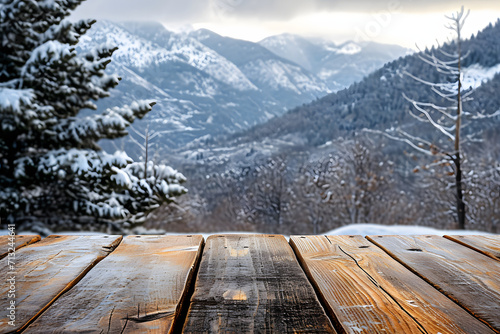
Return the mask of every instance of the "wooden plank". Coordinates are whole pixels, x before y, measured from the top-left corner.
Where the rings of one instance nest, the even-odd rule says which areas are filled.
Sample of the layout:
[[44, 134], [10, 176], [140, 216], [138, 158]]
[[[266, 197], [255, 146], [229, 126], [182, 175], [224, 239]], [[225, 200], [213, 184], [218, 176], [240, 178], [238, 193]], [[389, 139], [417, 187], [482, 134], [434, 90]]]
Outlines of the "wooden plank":
[[0, 238], [0, 259], [2, 259], [10, 253], [21, 248], [41, 240], [40, 235], [17, 235], [13, 236], [7, 235], [2, 235]]
[[482, 254], [440, 236], [377, 236], [368, 238], [411, 270], [441, 291], [477, 317], [488, 324], [500, 333], [500, 263]]
[[[6, 310], [14, 299], [16, 308], [14, 325], [9, 324], [10, 318], [0, 317], [0, 333], [21, 331], [47, 308], [63, 293], [73, 286], [98, 262], [117, 246], [122, 236], [57, 236], [53, 235], [46, 238], [39, 242], [20, 249], [16, 252], [15, 263], [12, 273], [6, 270], [0, 271], [0, 282], [6, 282], [12, 278], [15, 278], [15, 298], [11, 298], [10, 291], [4, 288], [0, 295], [0, 309]], [[1, 268], [7, 268], [7, 262], [8, 258], [4, 258], [0, 263]]]
[[453, 236], [445, 235], [444, 237], [448, 239], [461, 244], [482, 253], [495, 259], [500, 261], [500, 235], [475, 235]]
[[53, 304], [44, 314], [28, 327], [27, 333], [173, 333], [174, 322], [178, 317], [203, 245], [203, 236], [127, 236], [116, 250], [92, 269], [77, 285]]
[[314, 291], [297, 261], [292, 250], [283, 236], [275, 235], [215, 235], [208, 238], [201, 262], [198, 276], [184, 328], [182, 333], [336, 333], [316, 296]]
[[304, 268], [323, 300], [328, 310], [336, 320], [339, 332], [354, 333], [492, 333], [491, 329], [476, 319], [452, 301], [361, 236], [292, 236], [290, 242]]

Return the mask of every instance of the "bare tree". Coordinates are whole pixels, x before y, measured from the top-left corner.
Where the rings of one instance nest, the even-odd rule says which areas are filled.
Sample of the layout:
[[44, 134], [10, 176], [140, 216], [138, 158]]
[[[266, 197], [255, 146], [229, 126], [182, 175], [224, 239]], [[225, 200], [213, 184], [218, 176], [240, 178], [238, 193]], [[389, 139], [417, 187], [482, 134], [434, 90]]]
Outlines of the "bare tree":
[[415, 80], [429, 87], [442, 100], [444, 105], [439, 105], [435, 103], [418, 101], [403, 94], [404, 98], [409, 102], [413, 108], [408, 110], [409, 114], [419, 122], [430, 125], [445, 140], [431, 141], [426, 139], [422, 136], [414, 135], [400, 127], [387, 130], [383, 134], [391, 139], [404, 142], [421, 153], [435, 158], [432, 164], [426, 167], [444, 166], [451, 169], [449, 174], [454, 176], [455, 206], [459, 229], [465, 229], [466, 215], [464, 195], [463, 172], [462, 164], [463, 160], [462, 145], [468, 141], [481, 141], [476, 132], [466, 136], [462, 135], [462, 129], [466, 128], [473, 120], [495, 117], [500, 114], [500, 110], [491, 114], [472, 113], [462, 107], [465, 102], [472, 100], [471, 95], [474, 91], [474, 87], [463, 85], [465, 72], [462, 64], [468, 53], [463, 54], [461, 37], [464, 24], [469, 14], [462, 6], [460, 11], [450, 16], [445, 16], [451, 22], [445, 27], [453, 31], [456, 39], [451, 45], [455, 49], [451, 52], [445, 51], [443, 47], [427, 52], [422, 52], [418, 55], [422, 61], [434, 67], [437, 72], [447, 80], [440, 82], [430, 82], [407, 72], [405, 74]]
[[250, 210], [249, 215], [249, 219], [258, 222], [264, 223], [264, 228], [273, 228], [273, 226], [282, 226], [283, 222], [283, 214], [287, 209], [287, 203], [286, 199], [287, 195], [286, 183], [287, 163], [287, 159], [285, 155], [281, 155], [271, 157], [264, 163], [255, 168], [255, 182], [248, 188], [247, 201]]
[[358, 141], [343, 141], [335, 149], [327, 158], [323, 159], [312, 165], [308, 172], [322, 200], [323, 206], [326, 202], [331, 209], [329, 220], [335, 219], [341, 224], [377, 223], [380, 219], [385, 221], [389, 220], [388, 213], [388, 205], [391, 200], [389, 195], [394, 185], [392, 181], [392, 169], [389, 162], [384, 162], [383, 158], [376, 156], [369, 147]]

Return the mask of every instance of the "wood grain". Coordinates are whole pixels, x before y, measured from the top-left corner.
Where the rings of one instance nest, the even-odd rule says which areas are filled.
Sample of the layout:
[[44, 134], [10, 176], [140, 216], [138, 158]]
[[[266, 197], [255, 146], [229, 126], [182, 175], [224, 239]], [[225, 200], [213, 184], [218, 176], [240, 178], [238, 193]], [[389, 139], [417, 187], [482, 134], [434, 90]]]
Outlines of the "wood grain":
[[283, 236], [275, 235], [215, 235], [208, 238], [200, 266], [194, 293], [182, 333], [336, 333], [319, 302], [312, 287], [297, 261], [292, 250]]
[[12, 237], [7, 235], [2, 235], [0, 238], [0, 260], [7, 256], [10, 251], [12, 253], [11, 247], [12, 249], [17, 250], [21, 248], [41, 240], [41, 237], [38, 235], [15, 235], [14, 246], [12, 248]]
[[361, 236], [292, 236], [290, 242], [310, 279], [316, 286], [319, 293], [328, 309], [337, 320], [337, 326], [341, 327], [341, 332], [349, 333], [492, 333], [491, 329], [473, 317], [445, 296]]
[[39, 318], [28, 328], [27, 333], [172, 333], [174, 320], [178, 318], [187, 289], [187, 284], [190, 284], [196, 262], [199, 257], [203, 243], [203, 236], [127, 236], [116, 250], [92, 269], [74, 288], [59, 299]]
[[455, 236], [451, 236], [445, 235], [444, 237], [448, 239], [456, 242], [482, 253], [495, 259], [500, 261], [500, 235], [473, 235]]
[[500, 262], [445, 238], [438, 236], [379, 236], [367, 238], [383, 249], [389, 254], [473, 314], [478, 318], [488, 324], [498, 332], [500, 331]]
[[[60, 236], [54, 235], [46, 238], [41, 241], [23, 248], [16, 252], [15, 267], [15, 274], [10, 274], [5, 270], [0, 271], [0, 282], [6, 282], [11, 276], [15, 277], [15, 289], [16, 313], [15, 326], [8, 325], [8, 318], [0, 317], [0, 333], [20, 331], [24, 328], [54, 302], [59, 296], [72, 287], [95, 265], [119, 244], [122, 236]], [[0, 296], [0, 309], [5, 310], [12, 299], [8, 297], [8, 292], [4, 289]], [[6, 258], [0, 262], [2, 268], [7, 267]]]

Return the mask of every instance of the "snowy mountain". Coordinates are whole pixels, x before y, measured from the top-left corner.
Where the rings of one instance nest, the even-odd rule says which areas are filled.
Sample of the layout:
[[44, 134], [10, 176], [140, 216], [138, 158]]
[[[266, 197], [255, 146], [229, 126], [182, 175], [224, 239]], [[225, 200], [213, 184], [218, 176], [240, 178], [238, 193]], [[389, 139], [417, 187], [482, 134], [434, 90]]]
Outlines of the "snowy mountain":
[[103, 146], [113, 150], [112, 146], [125, 147], [131, 156], [142, 156], [140, 145], [129, 145], [133, 142], [139, 144], [144, 142], [143, 136], [148, 126], [152, 142], [165, 151], [173, 150], [193, 142], [209, 141], [216, 136], [241, 131], [285, 113], [288, 109], [311, 101], [351, 84], [355, 79], [345, 79], [341, 85], [328, 79], [323, 78], [298, 63], [275, 54], [260, 44], [224, 37], [207, 30], [200, 30], [189, 33], [175, 33], [167, 30], [159, 23], [115, 23], [104, 21], [95, 24], [77, 46], [82, 49], [89, 49], [103, 43], [118, 47], [109, 68], [121, 77], [122, 81], [109, 98], [99, 102], [99, 108], [125, 104], [138, 99], [148, 99], [156, 102], [156, 107], [141, 121], [135, 123], [131, 132], [132, 137], [120, 142], [104, 143]]
[[262, 46], [258, 44], [250, 42], [221, 36], [206, 29], [202, 29], [189, 34], [194, 38], [232, 62], [253, 82], [262, 90], [270, 90], [278, 93], [282, 90], [294, 92], [299, 95], [315, 94], [321, 94], [326, 91], [334, 91], [336, 87], [325, 82], [296, 63], [285, 59], [276, 55]]
[[296, 35], [288, 34], [284, 34], [276, 36], [271, 36], [259, 42], [259, 44], [265, 47], [277, 55], [294, 62], [315, 74], [320, 78], [328, 82], [330, 87], [336, 87], [335, 91], [347, 87], [354, 82], [360, 81], [366, 76], [386, 63], [405, 55], [411, 53], [411, 50], [395, 45], [387, 45], [370, 42], [366, 42], [358, 43], [351, 41], [346, 42], [338, 45], [330, 41], [317, 39], [307, 39]]
[[[157, 133], [156, 140], [164, 148], [173, 149], [195, 140], [246, 129], [256, 124], [264, 122], [277, 115], [283, 114], [287, 109], [325, 95], [331, 91], [322, 81], [296, 64], [280, 58], [256, 44], [255, 46], [265, 51], [263, 55], [257, 55], [257, 49], [252, 60], [246, 63], [237, 62], [235, 58], [211, 48], [200, 41], [200, 35], [194, 36], [169, 32], [159, 24], [117, 24], [109, 22], [100, 22], [95, 25], [79, 44], [78, 48], [87, 49], [104, 43], [118, 47], [109, 68], [120, 75], [122, 82], [109, 98], [100, 103], [101, 107], [119, 105], [139, 99], [148, 99], [158, 103], [142, 122], [133, 125], [135, 129], [131, 133], [135, 140], [143, 140], [133, 132], [144, 133], [146, 127], [150, 126], [150, 131]], [[124, 143], [117, 145], [127, 145], [127, 149], [131, 155], [141, 155], [137, 148]], [[238, 43], [243, 44], [248, 42], [230, 40], [234, 44], [229, 49], [237, 48]]]

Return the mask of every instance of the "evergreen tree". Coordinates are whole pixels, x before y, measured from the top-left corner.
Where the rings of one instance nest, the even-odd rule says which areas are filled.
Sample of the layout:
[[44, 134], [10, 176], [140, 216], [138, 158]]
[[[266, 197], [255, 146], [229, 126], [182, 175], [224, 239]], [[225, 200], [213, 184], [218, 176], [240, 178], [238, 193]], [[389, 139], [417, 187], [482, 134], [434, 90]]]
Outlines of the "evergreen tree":
[[73, 24], [64, 18], [85, 0], [0, 0], [0, 216], [4, 222], [16, 222], [33, 229], [33, 223], [60, 224], [64, 221], [70, 222], [75, 229], [75, 221], [95, 221], [99, 223], [124, 222], [141, 223], [151, 211], [187, 191], [181, 184], [185, 181], [184, 176], [168, 166], [134, 162], [124, 152], [108, 153], [99, 148], [97, 141], [125, 136], [129, 125], [149, 112], [154, 103], [144, 101], [134, 102], [130, 106], [116, 107], [104, 111], [81, 114], [82, 109], [97, 109], [93, 101], [109, 96], [109, 91], [119, 83], [119, 77], [104, 72], [116, 47], [105, 45], [84, 54], [77, 54], [74, 47], [95, 21], [85, 19]]

